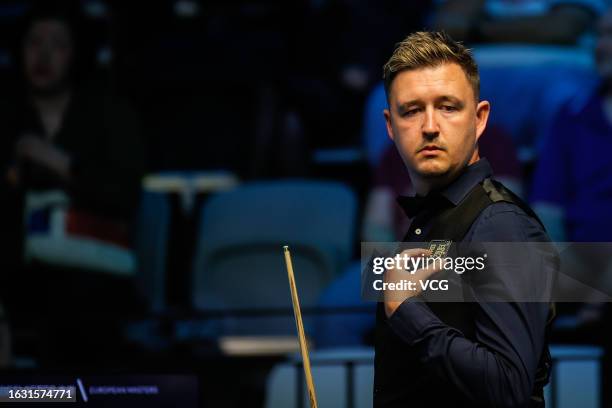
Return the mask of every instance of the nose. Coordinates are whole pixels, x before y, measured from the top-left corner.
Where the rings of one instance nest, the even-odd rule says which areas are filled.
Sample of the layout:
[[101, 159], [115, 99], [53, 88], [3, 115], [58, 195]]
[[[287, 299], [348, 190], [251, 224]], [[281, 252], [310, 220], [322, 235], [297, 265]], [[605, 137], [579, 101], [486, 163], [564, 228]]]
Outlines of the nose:
[[428, 138], [433, 138], [437, 136], [439, 132], [439, 128], [435, 116], [435, 110], [428, 107], [425, 111], [425, 115], [424, 122], [422, 126], [422, 131], [424, 136]]

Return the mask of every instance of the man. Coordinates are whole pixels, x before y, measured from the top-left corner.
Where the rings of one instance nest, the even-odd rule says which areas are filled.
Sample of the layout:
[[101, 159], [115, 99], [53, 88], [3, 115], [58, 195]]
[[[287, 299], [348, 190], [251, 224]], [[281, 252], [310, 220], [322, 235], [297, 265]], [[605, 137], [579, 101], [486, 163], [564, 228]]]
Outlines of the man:
[[[409, 36], [399, 44], [383, 69], [388, 106], [384, 113], [389, 137], [393, 140], [406, 166], [417, 196], [401, 198], [399, 202], [412, 221], [404, 241], [422, 242], [438, 239], [469, 242], [502, 242], [549, 241], [544, 229], [531, 210], [500, 184], [491, 180], [492, 172], [487, 160], [479, 158], [478, 140], [485, 129], [490, 110], [488, 101], [479, 101], [479, 79], [477, 66], [470, 52], [443, 33], [419, 32]], [[387, 290], [377, 312], [374, 406], [379, 407], [435, 407], [442, 406], [544, 407], [543, 387], [547, 381], [550, 361], [546, 338], [546, 328], [549, 321], [549, 303], [478, 302], [458, 304], [420, 302], [417, 290], [389, 294]], [[435, 270], [422, 270], [413, 276], [427, 279]], [[502, 281], [512, 275], [501, 273], [495, 278]], [[511, 259], [496, 259], [501, 266]], [[491, 268], [487, 268], [487, 275], [496, 272]], [[409, 250], [409, 255], [416, 255], [415, 250]]]

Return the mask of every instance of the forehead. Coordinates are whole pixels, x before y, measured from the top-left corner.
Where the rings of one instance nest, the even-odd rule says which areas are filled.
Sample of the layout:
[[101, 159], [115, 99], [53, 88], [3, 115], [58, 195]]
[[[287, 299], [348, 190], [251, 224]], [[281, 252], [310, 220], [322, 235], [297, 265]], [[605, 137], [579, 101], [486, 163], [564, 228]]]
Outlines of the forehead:
[[427, 67], [403, 71], [397, 74], [391, 85], [390, 93], [391, 99], [401, 103], [410, 100], [419, 99], [423, 100], [434, 99], [444, 96], [451, 96], [463, 100], [474, 97], [474, 93], [465, 73], [461, 67], [455, 63], [446, 63], [431, 67]]

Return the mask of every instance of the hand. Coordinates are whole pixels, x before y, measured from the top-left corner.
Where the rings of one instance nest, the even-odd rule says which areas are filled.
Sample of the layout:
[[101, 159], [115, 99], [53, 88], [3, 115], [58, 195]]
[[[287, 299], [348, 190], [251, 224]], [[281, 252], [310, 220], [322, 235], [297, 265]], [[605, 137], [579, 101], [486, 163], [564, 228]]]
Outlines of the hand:
[[71, 160], [69, 156], [64, 152], [50, 143], [40, 138], [30, 134], [26, 134], [17, 141], [16, 148], [17, 157], [23, 159], [33, 162], [48, 168], [67, 180], [70, 176], [70, 166]]
[[[425, 268], [419, 269], [412, 273], [408, 271], [395, 269], [391, 269], [384, 273], [384, 283], [397, 283], [403, 280], [407, 281], [408, 289], [402, 290], [392, 290], [388, 289], [384, 291], [385, 314], [389, 318], [401, 304], [408, 299], [417, 296], [422, 292], [421, 281], [424, 282], [441, 269], [436, 266], [440, 266], [440, 262], [433, 262], [429, 268]], [[417, 248], [405, 250], [399, 255], [403, 258], [405, 254], [409, 258], [416, 257], [427, 256], [432, 255], [430, 251], [425, 249]]]

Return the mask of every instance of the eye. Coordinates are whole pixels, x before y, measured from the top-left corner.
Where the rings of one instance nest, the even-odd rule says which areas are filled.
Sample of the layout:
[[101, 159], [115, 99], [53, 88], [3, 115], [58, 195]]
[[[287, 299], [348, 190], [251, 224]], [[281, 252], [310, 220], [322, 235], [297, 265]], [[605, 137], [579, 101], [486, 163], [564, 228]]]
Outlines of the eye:
[[412, 108], [407, 110], [402, 113], [402, 116], [413, 116], [420, 111], [420, 108]]
[[458, 110], [457, 107], [450, 105], [442, 105], [440, 109], [446, 112], [454, 112]]

